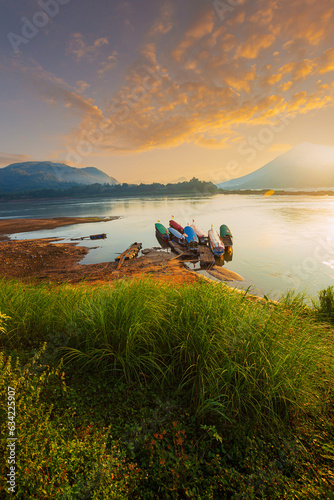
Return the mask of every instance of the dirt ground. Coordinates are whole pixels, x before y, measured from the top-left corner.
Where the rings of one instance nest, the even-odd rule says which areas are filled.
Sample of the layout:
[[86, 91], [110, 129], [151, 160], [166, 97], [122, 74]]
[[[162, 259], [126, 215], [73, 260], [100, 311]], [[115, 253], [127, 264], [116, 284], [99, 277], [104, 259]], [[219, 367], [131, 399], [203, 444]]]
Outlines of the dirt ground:
[[107, 283], [113, 280], [126, 277], [131, 278], [138, 278], [144, 275], [149, 275], [161, 281], [172, 281], [176, 284], [199, 281], [201, 277], [194, 272], [189, 271], [175, 255], [168, 252], [154, 250], [147, 254], [129, 261], [125, 261], [121, 268], [117, 270], [117, 262], [111, 262], [88, 265], [78, 264], [88, 252], [88, 248], [78, 246], [74, 243], [62, 243], [58, 240], [46, 239], [24, 240], [9, 240], [7, 235], [19, 232], [53, 228], [71, 224], [102, 221], [97, 218], [67, 218], [63, 217], [52, 219], [8, 219], [0, 221], [0, 236], [7, 239], [0, 242], [0, 277], [55, 282], [60, 283], [79, 283], [84, 281], [91, 283]]
[[98, 222], [105, 222], [117, 219], [120, 217], [99, 218], [97, 217], [58, 217], [56, 218], [34, 219], [8, 219], [0, 220], [0, 241], [9, 240], [8, 235], [16, 233], [35, 231], [46, 229], [53, 229], [58, 227], [76, 224]]

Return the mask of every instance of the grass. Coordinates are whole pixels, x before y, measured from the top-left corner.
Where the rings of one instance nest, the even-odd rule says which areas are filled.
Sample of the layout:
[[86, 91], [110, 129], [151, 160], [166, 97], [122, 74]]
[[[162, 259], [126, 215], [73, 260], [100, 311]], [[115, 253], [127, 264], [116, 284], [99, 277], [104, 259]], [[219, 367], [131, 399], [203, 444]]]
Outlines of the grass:
[[[0, 331], [3, 354], [1, 369], [3, 386], [15, 383], [26, 409], [22, 442], [30, 445], [38, 459], [28, 473], [20, 469], [27, 489], [36, 473], [40, 482], [37, 498], [325, 498], [333, 484], [332, 477], [321, 478], [304, 464], [311, 458], [307, 449], [318, 449], [311, 466], [327, 473], [334, 457], [333, 427], [330, 423], [333, 406], [333, 330], [316, 308], [311, 310], [305, 306], [302, 297], [287, 295], [277, 307], [270, 302], [256, 304], [248, 297], [219, 284], [198, 283], [178, 288], [148, 280], [124, 281], [104, 287], [33, 285], [10, 281], [0, 282], [0, 312]], [[35, 437], [31, 431], [37, 406], [45, 422]], [[305, 438], [303, 432], [309, 433], [318, 435], [317, 445]], [[53, 457], [47, 474], [44, 456]], [[299, 484], [301, 474], [304, 478], [304, 487]], [[112, 469], [119, 472], [111, 479]], [[26, 498], [19, 492], [15, 498]]]

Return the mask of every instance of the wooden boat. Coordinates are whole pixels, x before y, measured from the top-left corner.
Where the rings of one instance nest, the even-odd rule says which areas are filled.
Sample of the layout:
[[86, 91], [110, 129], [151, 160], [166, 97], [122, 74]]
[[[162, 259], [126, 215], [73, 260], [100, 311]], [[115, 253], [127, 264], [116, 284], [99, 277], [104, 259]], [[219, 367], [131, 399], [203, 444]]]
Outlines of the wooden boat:
[[184, 228], [173, 219], [172, 218], [169, 222], [170, 227], [174, 228], [176, 230], [182, 234], [183, 234], [184, 230]]
[[186, 237], [173, 227], [169, 227], [168, 230], [170, 234], [171, 239], [174, 241], [175, 241], [181, 245], [186, 245]]
[[159, 222], [155, 224], [155, 228], [157, 233], [164, 241], [168, 241], [169, 239], [169, 233], [167, 229]]
[[220, 226], [220, 237], [224, 244], [225, 248], [232, 247], [233, 245], [233, 237], [231, 232], [227, 225], [224, 224]]
[[193, 250], [197, 250], [198, 248], [199, 241], [194, 229], [190, 226], [189, 225], [184, 228], [184, 234], [187, 244], [188, 247]]
[[121, 267], [125, 260], [135, 258], [138, 254], [142, 247], [142, 244], [140, 243], [135, 242], [126, 250], [115, 259], [118, 263], [117, 270]]
[[219, 257], [220, 256], [224, 255], [225, 249], [224, 244], [220, 238], [217, 232], [212, 228], [211, 228], [208, 233], [209, 244], [212, 251], [214, 255]]
[[87, 236], [76, 238], [71, 238], [71, 241], [76, 241], [88, 239], [95, 240], [102, 239], [106, 239], [107, 237], [108, 236], [104, 233], [100, 234], [99, 234]]
[[101, 234], [91, 235], [90, 234], [90, 239], [93, 240], [102, 239], [106, 239], [107, 237], [108, 236], [104, 233]]
[[192, 224], [190, 226], [194, 231], [198, 239], [200, 244], [205, 244], [206, 240], [206, 236], [204, 232], [200, 227], [195, 224], [194, 219]]

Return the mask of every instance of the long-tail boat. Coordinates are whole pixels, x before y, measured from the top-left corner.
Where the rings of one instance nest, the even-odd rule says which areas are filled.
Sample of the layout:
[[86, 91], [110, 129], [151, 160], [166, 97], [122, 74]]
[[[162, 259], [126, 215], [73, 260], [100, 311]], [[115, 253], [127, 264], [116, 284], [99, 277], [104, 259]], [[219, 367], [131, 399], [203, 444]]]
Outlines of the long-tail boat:
[[198, 238], [200, 244], [205, 244], [206, 242], [206, 236], [203, 230], [197, 225], [196, 226], [194, 219], [193, 222], [190, 226], [194, 231], [196, 235]]
[[220, 226], [220, 237], [224, 244], [225, 248], [232, 247], [233, 245], [233, 237], [231, 232], [227, 225], [224, 224]]
[[198, 250], [198, 246], [199, 242], [198, 238], [194, 230], [191, 226], [190, 227], [189, 225], [184, 228], [184, 235], [186, 239], [188, 248], [194, 250]]
[[221, 256], [224, 254], [225, 250], [224, 244], [220, 238], [218, 234], [213, 227], [209, 230], [208, 234], [209, 244], [212, 251], [215, 256]]
[[169, 222], [170, 227], [174, 228], [176, 230], [182, 234], [183, 234], [184, 230], [185, 229], [172, 218]]
[[157, 233], [164, 241], [168, 241], [169, 239], [169, 232], [164, 225], [159, 222], [155, 223], [155, 228]]
[[173, 227], [169, 227], [168, 230], [171, 236], [171, 238], [174, 242], [175, 241], [181, 245], [186, 245], [186, 237]]

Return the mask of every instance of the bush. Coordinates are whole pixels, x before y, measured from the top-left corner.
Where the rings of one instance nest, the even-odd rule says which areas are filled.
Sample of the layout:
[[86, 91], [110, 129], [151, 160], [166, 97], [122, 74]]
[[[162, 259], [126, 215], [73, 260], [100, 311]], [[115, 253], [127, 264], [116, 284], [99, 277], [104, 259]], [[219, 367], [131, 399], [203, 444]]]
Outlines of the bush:
[[[71, 398], [67, 398], [67, 388], [62, 367], [43, 369], [39, 361], [45, 348], [45, 345], [23, 369], [18, 358], [14, 364], [10, 356], [7, 360], [0, 352], [0, 401], [7, 401], [7, 387], [15, 388], [16, 426], [15, 432], [16, 464], [16, 486], [12, 499], [21, 499], [25, 498], [70, 500], [94, 498], [103, 500], [107, 498], [118, 500], [128, 498], [127, 494], [129, 487], [138, 476], [138, 470], [126, 463], [117, 442], [110, 440], [111, 436], [108, 428], [95, 428], [87, 422], [78, 422]], [[7, 445], [8, 430], [5, 410], [0, 415], [1, 429], [0, 453], [7, 459], [0, 464], [0, 476], [5, 479], [8, 472], [7, 465], [8, 450]], [[65, 399], [65, 405], [58, 402]], [[66, 407], [60, 411], [60, 406]]]

